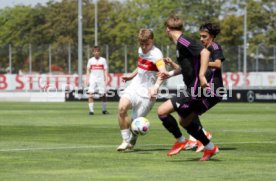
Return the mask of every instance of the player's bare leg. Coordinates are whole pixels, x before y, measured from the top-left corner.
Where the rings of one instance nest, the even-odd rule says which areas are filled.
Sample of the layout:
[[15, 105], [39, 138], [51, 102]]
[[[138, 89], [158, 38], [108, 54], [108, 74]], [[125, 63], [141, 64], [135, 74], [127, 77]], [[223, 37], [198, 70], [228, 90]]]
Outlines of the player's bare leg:
[[123, 140], [121, 144], [117, 147], [117, 151], [124, 151], [132, 148], [132, 146], [129, 142], [131, 138], [130, 123], [130, 121], [127, 113], [130, 108], [131, 110], [131, 104], [130, 100], [122, 96], [119, 102], [118, 111], [118, 121], [121, 132], [122, 140]]

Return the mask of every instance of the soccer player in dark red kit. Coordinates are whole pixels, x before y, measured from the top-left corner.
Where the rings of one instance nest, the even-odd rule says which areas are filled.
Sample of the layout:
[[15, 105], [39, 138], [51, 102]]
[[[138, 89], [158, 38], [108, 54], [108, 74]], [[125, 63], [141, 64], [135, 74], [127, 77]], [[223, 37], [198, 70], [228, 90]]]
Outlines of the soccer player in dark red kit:
[[180, 123], [182, 127], [186, 129], [188, 133], [201, 142], [204, 146], [204, 153], [201, 159], [203, 161], [208, 160], [219, 151], [218, 147], [213, 144], [206, 136], [203, 131], [201, 126], [196, 122], [191, 120], [195, 117], [202, 114], [221, 101], [222, 97], [217, 95], [213, 90], [211, 86], [218, 87], [220, 86], [214, 84], [213, 80], [219, 75], [214, 73], [211, 69], [208, 69], [208, 65], [210, 53], [208, 50], [194, 40], [183, 35], [183, 21], [177, 16], [171, 15], [165, 22], [165, 26], [167, 35], [176, 45], [178, 66], [173, 61], [172, 66], [176, 69], [168, 73], [162, 73], [158, 75], [163, 78], [168, 78], [175, 75], [182, 74], [183, 76], [183, 80], [186, 86], [186, 90], [181, 92], [179, 96], [175, 96], [160, 105], [157, 112], [159, 117], [162, 122], [164, 127], [171, 133], [172, 133], [177, 140], [171, 149], [167, 154], [169, 156], [175, 155], [185, 148], [188, 141], [181, 133], [175, 118], [170, 114], [176, 111], [180, 118]]

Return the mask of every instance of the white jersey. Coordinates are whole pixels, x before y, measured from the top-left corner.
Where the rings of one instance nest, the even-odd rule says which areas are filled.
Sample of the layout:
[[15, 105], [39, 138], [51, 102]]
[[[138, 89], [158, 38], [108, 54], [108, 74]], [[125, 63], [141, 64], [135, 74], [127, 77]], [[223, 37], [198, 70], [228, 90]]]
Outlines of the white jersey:
[[153, 46], [152, 48], [147, 54], [143, 54], [142, 50], [143, 49], [139, 48], [138, 53], [138, 64], [137, 69], [138, 67], [138, 72], [136, 76], [133, 79], [127, 89], [130, 89], [138, 93], [138, 95], [142, 96], [143, 97], [148, 97], [148, 88], [152, 87], [155, 83], [157, 78], [157, 74], [158, 68], [157, 70], [156, 62], [161, 59], [163, 59], [163, 55], [161, 51], [157, 47]]
[[90, 80], [104, 80], [104, 74], [105, 70], [109, 69], [108, 68], [107, 63], [105, 58], [101, 57], [98, 58], [100, 59], [96, 59], [95, 57], [93, 57], [89, 59], [87, 65], [87, 69], [90, 69]]

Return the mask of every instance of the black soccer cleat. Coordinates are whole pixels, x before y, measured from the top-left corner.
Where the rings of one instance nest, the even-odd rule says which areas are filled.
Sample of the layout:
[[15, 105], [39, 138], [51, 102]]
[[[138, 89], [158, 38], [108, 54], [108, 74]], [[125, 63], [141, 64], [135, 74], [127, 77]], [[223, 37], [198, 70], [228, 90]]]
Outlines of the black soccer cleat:
[[94, 115], [94, 112], [89, 112], [89, 115]]
[[109, 112], [107, 111], [102, 111], [102, 114], [109, 114]]

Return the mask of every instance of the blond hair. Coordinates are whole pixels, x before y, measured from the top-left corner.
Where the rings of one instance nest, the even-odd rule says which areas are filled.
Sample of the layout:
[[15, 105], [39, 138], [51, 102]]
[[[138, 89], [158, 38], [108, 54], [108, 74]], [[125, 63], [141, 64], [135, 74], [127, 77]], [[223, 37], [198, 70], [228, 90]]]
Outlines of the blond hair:
[[140, 42], [144, 42], [151, 39], [153, 40], [154, 39], [154, 35], [152, 31], [153, 30], [147, 29], [141, 29], [139, 32], [138, 37], [138, 41]]
[[181, 18], [175, 15], [172, 15], [168, 17], [164, 24], [166, 28], [167, 27], [170, 28], [172, 30], [182, 31], [183, 29], [183, 22]]

